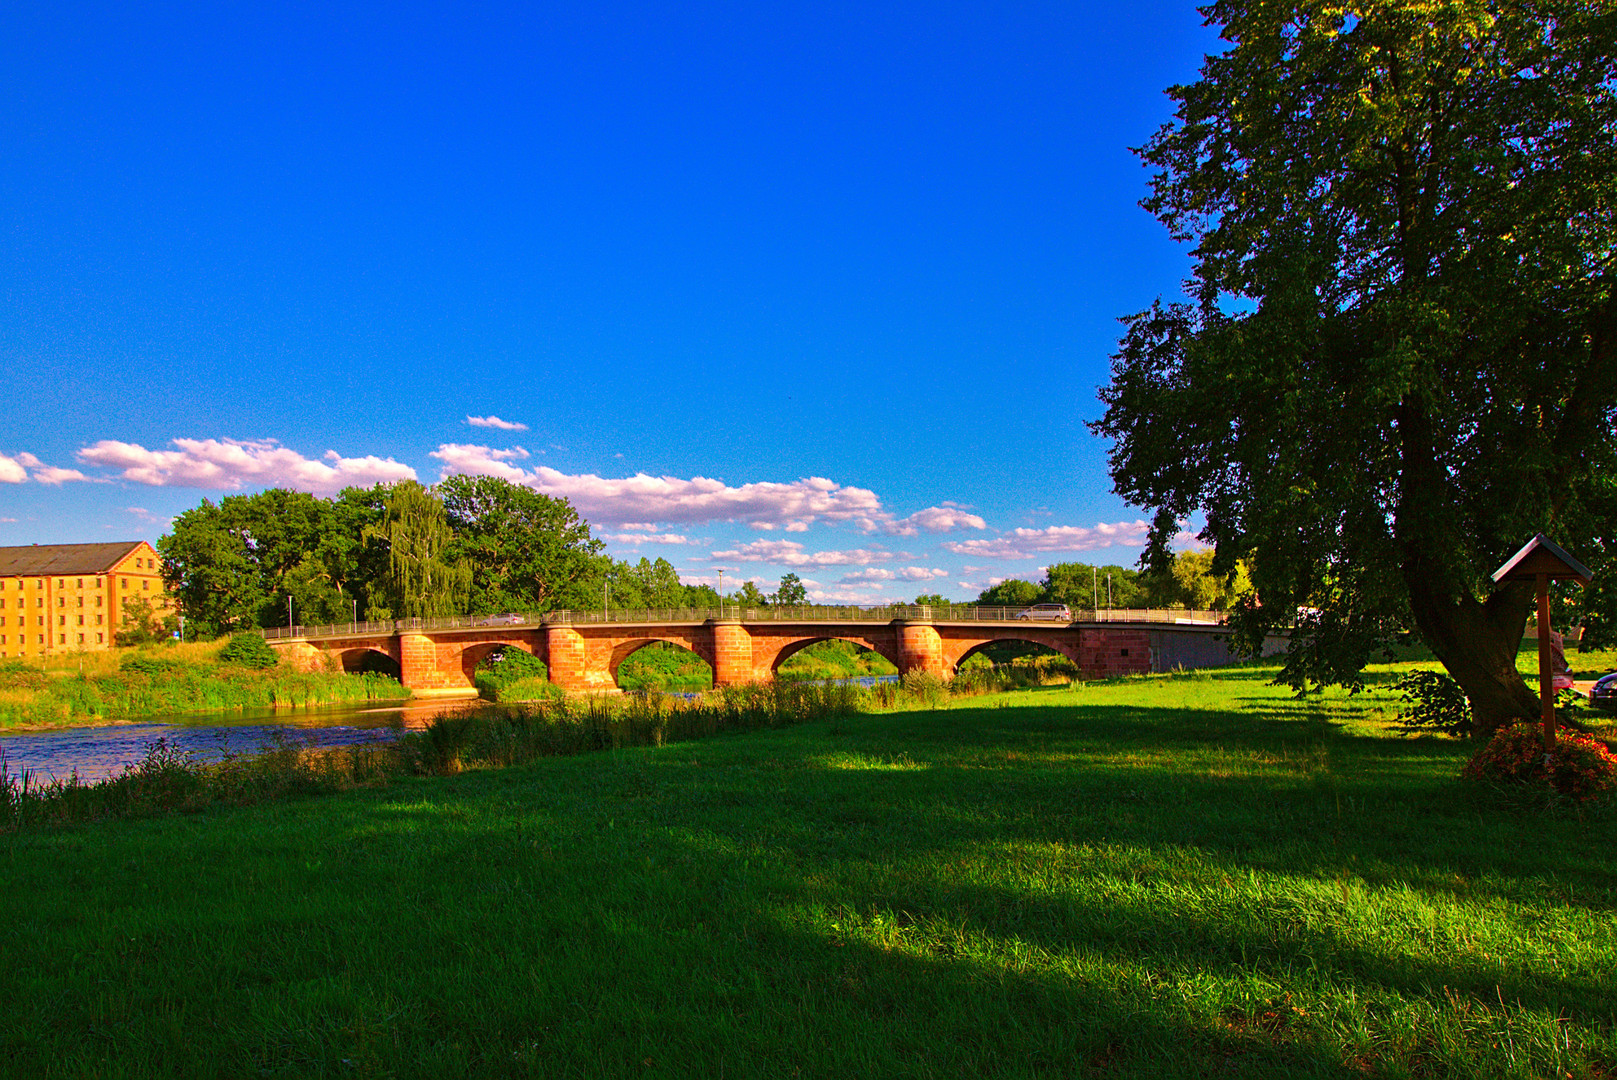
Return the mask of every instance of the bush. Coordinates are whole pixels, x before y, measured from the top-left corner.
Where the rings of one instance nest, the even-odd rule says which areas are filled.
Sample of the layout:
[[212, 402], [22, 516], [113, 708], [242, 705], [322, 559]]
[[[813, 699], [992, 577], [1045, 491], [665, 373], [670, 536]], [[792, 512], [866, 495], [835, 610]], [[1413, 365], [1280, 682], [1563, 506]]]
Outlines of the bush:
[[1590, 736], [1557, 730], [1554, 749], [1547, 761], [1543, 746], [1543, 728], [1535, 723], [1522, 723], [1497, 731], [1489, 742], [1475, 754], [1462, 772], [1463, 779], [1507, 785], [1521, 785], [1552, 789], [1560, 795], [1582, 801], [1617, 789], [1617, 760], [1604, 745]]
[[1406, 705], [1394, 728], [1403, 734], [1420, 733], [1441, 733], [1456, 737], [1467, 737], [1474, 729], [1469, 703], [1459, 685], [1449, 675], [1434, 671], [1413, 671], [1402, 676], [1392, 684], [1392, 688], [1401, 692]]
[[234, 636], [218, 653], [218, 659], [222, 662], [258, 669], [273, 667], [278, 663], [278, 656], [264, 637], [250, 632]]

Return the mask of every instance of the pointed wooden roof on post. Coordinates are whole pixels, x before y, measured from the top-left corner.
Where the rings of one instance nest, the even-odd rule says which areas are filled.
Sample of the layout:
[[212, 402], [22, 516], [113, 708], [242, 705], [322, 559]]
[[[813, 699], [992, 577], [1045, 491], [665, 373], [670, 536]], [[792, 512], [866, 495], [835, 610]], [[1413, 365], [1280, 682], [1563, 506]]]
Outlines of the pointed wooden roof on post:
[[1539, 532], [1491, 576], [1495, 584], [1507, 580], [1535, 580], [1540, 573], [1553, 580], [1574, 579], [1585, 585], [1591, 582], [1592, 574], [1585, 566]]
[[1550, 611], [1548, 587], [1550, 580], [1575, 580], [1581, 585], [1589, 585], [1593, 574], [1583, 565], [1539, 532], [1491, 576], [1495, 583], [1518, 580], [1534, 581], [1536, 585], [1541, 716], [1546, 763], [1553, 750], [1555, 739], [1554, 687], [1550, 648]]

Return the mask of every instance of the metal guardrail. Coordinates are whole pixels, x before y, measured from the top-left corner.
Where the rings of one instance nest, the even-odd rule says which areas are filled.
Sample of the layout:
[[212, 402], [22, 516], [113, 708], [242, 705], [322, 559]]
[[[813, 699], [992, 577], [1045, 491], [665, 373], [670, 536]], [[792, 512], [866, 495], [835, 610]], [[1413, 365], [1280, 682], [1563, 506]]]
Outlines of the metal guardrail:
[[259, 631], [268, 639], [389, 636], [400, 632], [493, 629], [532, 629], [550, 625], [631, 624], [662, 625], [727, 620], [800, 623], [827, 622], [890, 622], [896, 620], [942, 622], [1010, 622], [1057, 626], [1097, 622], [1217, 625], [1225, 619], [1222, 612], [1175, 609], [1109, 609], [1076, 611], [1071, 621], [1041, 618], [1027, 606], [995, 607], [972, 605], [927, 606], [923, 605], [750, 607], [728, 604], [718, 608], [637, 609], [598, 611], [554, 610], [550, 612], [441, 617], [268, 628]]

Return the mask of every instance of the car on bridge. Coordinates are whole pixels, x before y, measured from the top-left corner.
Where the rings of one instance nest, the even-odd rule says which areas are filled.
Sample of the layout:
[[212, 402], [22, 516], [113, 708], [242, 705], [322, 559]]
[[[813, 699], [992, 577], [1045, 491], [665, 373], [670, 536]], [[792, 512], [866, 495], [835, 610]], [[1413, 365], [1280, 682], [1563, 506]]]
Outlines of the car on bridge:
[[1066, 604], [1045, 603], [1031, 606], [1017, 613], [1015, 618], [1019, 620], [1044, 620], [1072, 622], [1072, 613]]
[[486, 626], [523, 625], [530, 621], [529, 617], [521, 614], [513, 613], [503, 613], [485, 618], [478, 621], [477, 625]]

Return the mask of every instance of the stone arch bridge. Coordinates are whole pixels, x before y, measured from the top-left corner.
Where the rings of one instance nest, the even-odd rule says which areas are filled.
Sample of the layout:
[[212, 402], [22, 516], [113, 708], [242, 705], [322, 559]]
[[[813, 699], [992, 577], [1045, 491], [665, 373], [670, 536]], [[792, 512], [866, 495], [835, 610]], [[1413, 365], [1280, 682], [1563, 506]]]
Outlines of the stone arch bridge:
[[657, 641], [688, 648], [712, 666], [716, 686], [770, 680], [782, 662], [807, 645], [830, 639], [847, 640], [883, 655], [903, 673], [919, 670], [948, 678], [965, 658], [991, 643], [1015, 640], [1046, 646], [1073, 661], [1087, 677], [1105, 677], [1233, 662], [1214, 613], [1174, 611], [1102, 611], [1097, 619], [1052, 622], [1023, 617], [1024, 609], [896, 607], [875, 609], [786, 608], [590, 613], [558, 611], [539, 615], [499, 615], [282, 628], [264, 631], [272, 647], [302, 668], [337, 666], [360, 671], [368, 653], [382, 654], [398, 664], [402, 685], [418, 693], [472, 693], [475, 668], [495, 649], [517, 647], [546, 662], [551, 682], [568, 691], [614, 691], [619, 665], [633, 652]]

